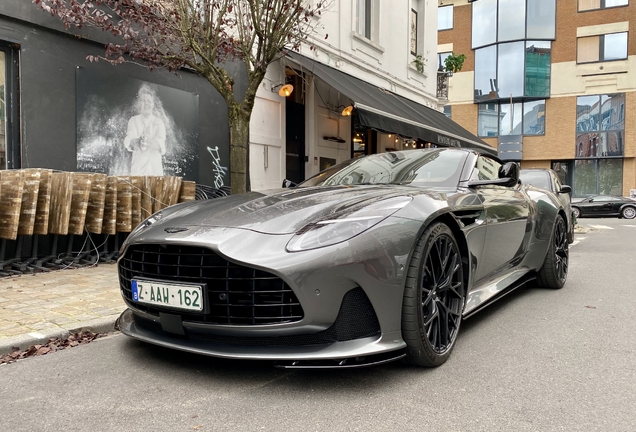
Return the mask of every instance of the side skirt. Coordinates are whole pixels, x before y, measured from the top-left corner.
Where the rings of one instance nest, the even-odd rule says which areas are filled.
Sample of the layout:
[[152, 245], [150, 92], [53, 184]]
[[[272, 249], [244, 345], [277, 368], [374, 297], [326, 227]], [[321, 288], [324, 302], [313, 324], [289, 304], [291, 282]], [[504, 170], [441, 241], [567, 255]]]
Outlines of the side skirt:
[[[511, 275], [492, 283], [487, 284], [469, 294], [467, 303], [463, 315], [463, 319], [468, 318], [513, 291], [536, 279], [536, 276], [534, 272], [525, 271], [522, 275]], [[491, 292], [496, 291], [496, 294], [483, 298], [478, 294], [489, 291]], [[506, 280], [512, 277], [513, 281]], [[503, 281], [507, 282], [502, 287]]]

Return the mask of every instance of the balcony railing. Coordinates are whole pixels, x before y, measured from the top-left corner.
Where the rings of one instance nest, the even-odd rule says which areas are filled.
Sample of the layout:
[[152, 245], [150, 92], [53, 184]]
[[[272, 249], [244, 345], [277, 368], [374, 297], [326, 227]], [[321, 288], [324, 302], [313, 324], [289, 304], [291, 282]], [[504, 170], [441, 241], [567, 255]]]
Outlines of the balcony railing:
[[448, 100], [449, 77], [452, 76], [452, 72], [438, 71], [437, 74], [437, 99]]

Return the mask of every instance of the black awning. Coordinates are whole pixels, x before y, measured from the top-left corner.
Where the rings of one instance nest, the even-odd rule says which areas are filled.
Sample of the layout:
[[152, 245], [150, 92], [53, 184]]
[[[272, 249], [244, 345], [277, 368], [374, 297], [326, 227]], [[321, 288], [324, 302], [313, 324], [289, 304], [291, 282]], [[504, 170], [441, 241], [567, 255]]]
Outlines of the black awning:
[[389, 133], [395, 133], [405, 137], [416, 138], [443, 146], [452, 146], [470, 148], [486, 153], [493, 156], [497, 156], [497, 151], [440, 112], [378, 87], [294, 52], [286, 52], [287, 57], [307, 71], [317, 76], [338, 91], [353, 100], [360, 124]]

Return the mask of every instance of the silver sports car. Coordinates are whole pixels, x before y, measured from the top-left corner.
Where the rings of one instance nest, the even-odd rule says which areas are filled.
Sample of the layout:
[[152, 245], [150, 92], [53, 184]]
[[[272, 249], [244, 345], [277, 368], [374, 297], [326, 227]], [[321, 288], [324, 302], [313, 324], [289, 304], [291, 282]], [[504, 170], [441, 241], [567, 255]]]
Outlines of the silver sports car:
[[505, 163], [471, 150], [454, 148], [399, 151], [356, 158], [330, 168], [295, 187], [179, 204], [157, 212], [137, 227], [123, 244], [118, 263], [121, 292], [128, 308], [118, 320], [118, 328], [125, 334], [142, 341], [181, 350], [224, 358], [273, 360], [281, 367], [348, 367], [373, 365], [401, 358], [412, 364], [429, 367], [441, 365], [451, 353], [463, 319], [531, 279], [543, 287], [561, 288], [567, 279], [568, 257], [566, 214], [559, 201], [542, 189], [520, 185], [518, 164]]

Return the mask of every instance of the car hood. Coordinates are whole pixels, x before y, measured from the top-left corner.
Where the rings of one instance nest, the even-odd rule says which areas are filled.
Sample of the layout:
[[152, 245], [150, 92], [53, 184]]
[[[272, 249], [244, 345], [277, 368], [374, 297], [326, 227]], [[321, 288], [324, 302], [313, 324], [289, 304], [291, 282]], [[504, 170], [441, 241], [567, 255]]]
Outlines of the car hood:
[[426, 189], [395, 185], [345, 186], [302, 188], [254, 192], [209, 200], [196, 201], [166, 209], [166, 215], [151, 227], [159, 229], [193, 226], [235, 228], [247, 229], [268, 234], [291, 234], [311, 223], [326, 219], [338, 212], [350, 210], [354, 211], [374, 202], [398, 196], [410, 196], [425, 193]]

